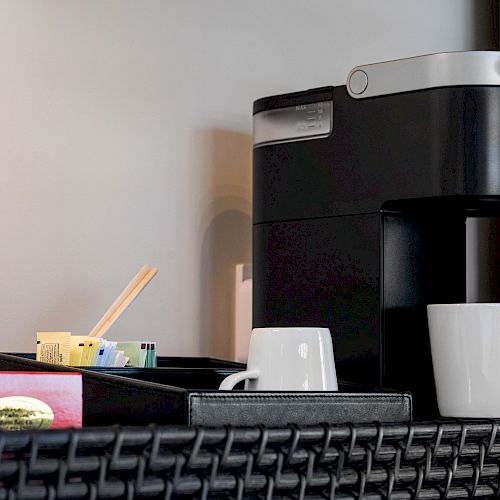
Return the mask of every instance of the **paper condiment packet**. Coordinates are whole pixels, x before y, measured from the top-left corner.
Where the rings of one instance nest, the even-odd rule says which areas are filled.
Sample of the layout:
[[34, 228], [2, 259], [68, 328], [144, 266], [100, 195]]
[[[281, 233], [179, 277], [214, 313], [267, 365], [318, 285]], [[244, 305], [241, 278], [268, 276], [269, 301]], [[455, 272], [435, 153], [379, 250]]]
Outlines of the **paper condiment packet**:
[[36, 360], [57, 365], [69, 365], [70, 361], [70, 342], [71, 332], [37, 332]]

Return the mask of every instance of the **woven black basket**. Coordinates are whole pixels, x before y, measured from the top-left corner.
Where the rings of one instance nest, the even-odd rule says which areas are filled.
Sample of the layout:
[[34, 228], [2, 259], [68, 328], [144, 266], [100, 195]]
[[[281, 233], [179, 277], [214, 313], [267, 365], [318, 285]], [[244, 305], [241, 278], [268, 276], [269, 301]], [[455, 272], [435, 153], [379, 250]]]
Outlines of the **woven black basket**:
[[356, 498], [377, 499], [499, 497], [500, 438], [496, 421], [450, 421], [440, 423], [347, 425], [271, 428], [200, 428], [176, 427], [98, 428], [75, 430], [0, 433], [0, 498], [46, 499], [115, 498], [322, 498], [337, 499]]

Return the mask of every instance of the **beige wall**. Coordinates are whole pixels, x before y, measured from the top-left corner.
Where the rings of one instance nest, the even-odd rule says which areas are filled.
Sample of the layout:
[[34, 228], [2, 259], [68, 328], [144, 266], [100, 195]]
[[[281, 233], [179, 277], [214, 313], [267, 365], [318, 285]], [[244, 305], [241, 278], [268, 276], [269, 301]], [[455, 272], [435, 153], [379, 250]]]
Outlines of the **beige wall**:
[[0, 350], [32, 351], [35, 331], [54, 329], [86, 333], [140, 266], [146, 262], [161, 269], [153, 283], [109, 332], [109, 338], [148, 338], [159, 341], [160, 354], [231, 356], [233, 264], [251, 261], [251, 102], [261, 96], [331, 84], [342, 84], [349, 69], [358, 64], [431, 52], [468, 49], [489, 43], [490, 36], [474, 14], [475, 0], [208, 0], [0, 0], [0, 215], [2, 272], [0, 282]]

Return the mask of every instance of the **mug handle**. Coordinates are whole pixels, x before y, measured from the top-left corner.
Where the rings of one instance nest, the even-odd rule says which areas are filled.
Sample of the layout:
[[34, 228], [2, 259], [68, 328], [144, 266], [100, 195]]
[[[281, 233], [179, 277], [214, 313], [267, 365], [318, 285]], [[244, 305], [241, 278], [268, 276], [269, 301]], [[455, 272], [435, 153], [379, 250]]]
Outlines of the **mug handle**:
[[225, 378], [219, 386], [219, 390], [232, 390], [236, 384], [244, 380], [251, 379], [255, 379], [259, 377], [260, 372], [257, 368], [253, 370], [247, 370], [240, 372], [232, 374]]

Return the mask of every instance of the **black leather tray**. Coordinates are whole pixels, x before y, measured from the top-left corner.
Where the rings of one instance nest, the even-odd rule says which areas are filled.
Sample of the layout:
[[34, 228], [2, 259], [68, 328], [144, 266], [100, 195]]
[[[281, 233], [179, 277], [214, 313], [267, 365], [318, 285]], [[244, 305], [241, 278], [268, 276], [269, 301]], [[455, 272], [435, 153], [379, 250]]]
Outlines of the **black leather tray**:
[[[170, 357], [164, 356], [157, 356], [157, 367], [160, 368], [212, 368], [241, 368], [246, 365], [233, 361], [207, 357], [178, 357], [174, 356]], [[35, 353], [6, 353], [11, 355], [28, 359], [35, 360]], [[105, 371], [110, 370], [110, 368], [98, 367], [93, 367], [90, 369], [97, 371]], [[130, 371], [130, 368], [113, 368], [113, 370], [126, 372]]]
[[83, 379], [84, 412], [83, 421], [85, 426], [108, 425], [186, 424], [211, 426], [230, 425], [244, 426], [261, 424], [269, 426], [278, 426], [293, 423], [299, 425], [313, 425], [325, 422], [332, 423], [348, 422], [361, 423], [374, 421], [391, 422], [411, 420], [412, 412], [411, 396], [407, 393], [369, 391], [354, 385], [340, 384], [338, 392], [270, 392], [218, 391], [217, 387], [225, 376], [243, 369], [243, 365], [229, 362], [230, 366], [212, 366], [217, 360], [207, 362], [207, 358], [199, 358], [199, 367], [162, 366], [156, 369], [86, 369], [56, 366], [29, 359], [30, 355], [0, 354], [0, 371], [69, 371], [82, 373]]
[[[185, 389], [212, 390], [217, 388], [225, 377], [237, 371], [245, 369], [245, 365], [236, 362], [205, 357], [166, 357], [162, 356], [157, 358], [158, 368], [130, 368], [76, 367], [84, 370], [93, 372], [119, 376], [144, 381], [179, 387]], [[18, 357], [35, 361], [35, 353], [5, 353]]]

